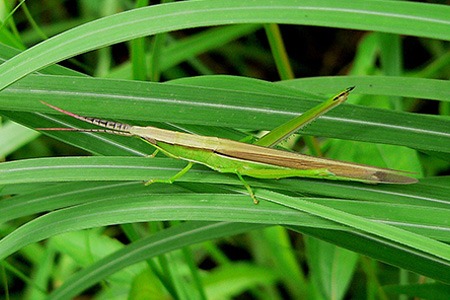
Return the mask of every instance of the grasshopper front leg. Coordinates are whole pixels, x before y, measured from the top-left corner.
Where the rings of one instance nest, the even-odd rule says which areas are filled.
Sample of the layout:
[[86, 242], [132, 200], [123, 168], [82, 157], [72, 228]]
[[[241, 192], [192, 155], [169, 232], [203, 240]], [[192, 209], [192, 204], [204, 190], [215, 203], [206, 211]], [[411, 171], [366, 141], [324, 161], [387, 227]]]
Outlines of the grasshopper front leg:
[[185, 174], [192, 168], [193, 164], [192, 162], [189, 162], [185, 167], [169, 179], [153, 179], [146, 182], [145, 183], [146, 187], [147, 186], [154, 183], [166, 183], [171, 184], [175, 181], [180, 178]]

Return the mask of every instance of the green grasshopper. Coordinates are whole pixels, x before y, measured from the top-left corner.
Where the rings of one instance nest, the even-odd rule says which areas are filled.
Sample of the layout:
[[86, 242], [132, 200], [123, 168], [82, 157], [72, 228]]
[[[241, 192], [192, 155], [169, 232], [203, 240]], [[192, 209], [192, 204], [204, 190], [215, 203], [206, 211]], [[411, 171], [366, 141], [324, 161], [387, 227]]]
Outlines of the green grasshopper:
[[128, 136], [136, 136], [141, 138], [169, 157], [188, 161], [188, 165], [168, 180], [155, 179], [151, 180], [146, 184], [157, 182], [172, 183], [189, 171], [194, 163], [202, 164], [218, 172], [236, 174], [247, 190], [256, 205], [258, 201], [252, 189], [242, 176], [267, 179], [277, 179], [291, 177], [300, 177], [335, 180], [355, 181], [369, 183], [411, 184], [416, 183], [416, 179], [406, 176], [406, 172], [316, 157], [270, 148], [331, 109], [344, 102], [354, 87], [350, 87], [310, 110], [271, 131], [253, 144], [246, 143], [215, 137], [201, 136], [157, 128], [149, 126], [145, 127], [129, 125], [101, 119], [81, 116], [44, 102], [42, 103], [62, 113], [80, 120], [102, 127], [107, 129], [40, 128], [40, 130], [60, 130], [107, 133]]

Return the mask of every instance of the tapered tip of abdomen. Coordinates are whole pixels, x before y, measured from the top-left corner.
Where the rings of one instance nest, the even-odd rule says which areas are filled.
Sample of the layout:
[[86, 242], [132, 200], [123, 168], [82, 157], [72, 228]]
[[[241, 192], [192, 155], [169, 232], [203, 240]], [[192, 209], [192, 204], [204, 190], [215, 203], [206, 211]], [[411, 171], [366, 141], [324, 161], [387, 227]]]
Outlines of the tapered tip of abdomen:
[[380, 183], [401, 184], [413, 184], [418, 182], [419, 181], [415, 178], [410, 177], [399, 174], [386, 172], [379, 171], [374, 173], [373, 176], [377, 178]]

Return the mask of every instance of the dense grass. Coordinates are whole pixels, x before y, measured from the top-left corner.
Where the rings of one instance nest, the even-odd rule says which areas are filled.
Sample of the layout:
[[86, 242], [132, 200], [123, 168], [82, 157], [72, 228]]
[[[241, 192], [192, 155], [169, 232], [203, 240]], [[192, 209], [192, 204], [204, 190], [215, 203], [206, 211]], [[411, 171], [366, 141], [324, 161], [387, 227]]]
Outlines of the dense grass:
[[[177, 2], [146, 7], [146, 1], [51, 1], [47, 7], [27, 2], [28, 7], [4, 8], [3, 15], [10, 14], [0, 33], [0, 89], [0, 113], [4, 125], [0, 129], [0, 153], [6, 160], [0, 164], [0, 253], [4, 298], [39, 299], [68, 299], [77, 295], [113, 299], [144, 297], [186, 299], [298, 299], [387, 298], [402, 294], [435, 298], [450, 294], [450, 236], [449, 231], [450, 199], [449, 154], [450, 150], [449, 79], [450, 8], [441, 4], [400, 1], [297, 1], [291, 0], [269, 1], [206, 0]], [[267, 180], [248, 179], [261, 203], [255, 206], [237, 178], [197, 166], [172, 185], [156, 184], [146, 187], [140, 182], [153, 178], [169, 178], [186, 163], [162, 156], [146, 158], [154, 150], [140, 139], [88, 133], [58, 132], [37, 133], [33, 128], [87, 126], [41, 105], [40, 99], [80, 114], [238, 140], [273, 128], [349, 86], [357, 86], [347, 102], [300, 131], [306, 139], [289, 139], [287, 146], [325, 156], [343, 160], [409, 171], [420, 180], [418, 184], [391, 186], [301, 179]]]

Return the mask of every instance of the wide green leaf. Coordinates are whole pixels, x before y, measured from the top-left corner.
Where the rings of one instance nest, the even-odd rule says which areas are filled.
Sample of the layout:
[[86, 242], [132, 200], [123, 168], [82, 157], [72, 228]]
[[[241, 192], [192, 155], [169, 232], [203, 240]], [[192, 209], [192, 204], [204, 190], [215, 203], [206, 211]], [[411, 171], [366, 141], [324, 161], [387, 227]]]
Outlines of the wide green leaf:
[[132, 10], [99, 19], [74, 28], [49, 39], [27, 50], [0, 66], [0, 90], [32, 72], [78, 54], [109, 45], [148, 35], [186, 28], [241, 23], [275, 23], [324, 26], [378, 31], [401, 34], [420, 35], [426, 37], [450, 40], [448, 31], [450, 7], [443, 5], [378, 0], [359, 2], [344, 0], [338, 2], [329, 0], [311, 1], [280, 0], [275, 2], [268, 0], [252, 1], [226, 0], [208, 0], [204, 1], [187, 1], [147, 7]]
[[[216, 88], [210, 78], [197, 78], [194, 85], [179, 84], [157, 83], [77, 77], [51, 76], [30, 76], [1, 92], [2, 100], [0, 107], [2, 114], [31, 127], [66, 127], [72, 124], [81, 124], [66, 117], [45, 117], [41, 114], [39, 120], [35, 117], [8, 112], [4, 110], [35, 112], [57, 113], [39, 102], [44, 99], [52, 104], [83, 115], [94, 116], [109, 119], [123, 119], [135, 122], [139, 125], [145, 125], [144, 121], [162, 122], [243, 128], [255, 130], [271, 129], [319, 103], [320, 95], [312, 96], [308, 93], [287, 88], [281, 90], [278, 85], [242, 78], [222, 78], [222, 85]], [[442, 117], [412, 114], [343, 104], [306, 128], [302, 133], [338, 138], [407, 146], [418, 149], [448, 152], [450, 139], [446, 129], [450, 126], [450, 120]], [[378, 91], [387, 88], [394, 89], [396, 82], [390, 82], [375, 76], [371, 82], [368, 78], [349, 78], [349, 84], [356, 84], [363, 92], [376, 84]], [[77, 134], [71, 133], [72, 139], [74, 135], [79, 139], [85, 149], [98, 152], [96, 148], [88, 149], [84, 144], [93, 147], [98, 143], [102, 144], [98, 149], [104, 149], [104, 143], [112, 144], [111, 137], [92, 137], [92, 134]], [[421, 80], [430, 92], [435, 88], [440, 86], [445, 90], [449, 90], [448, 86], [437, 80]], [[413, 94], [416, 79], [402, 78], [402, 83], [413, 87], [403, 95]], [[52, 136], [68, 136], [67, 133], [52, 133]], [[265, 92], [252, 92], [264, 86]], [[217, 129], [212, 129], [209, 135], [217, 135]], [[203, 84], [209, 84], [209, 87], [201, 86]], [[235, 86], [241, 86], [237, 91]], [[119, 148], [127, 147], [122, 144]], [[125, 140], [113, 138], [112, 140]]]

